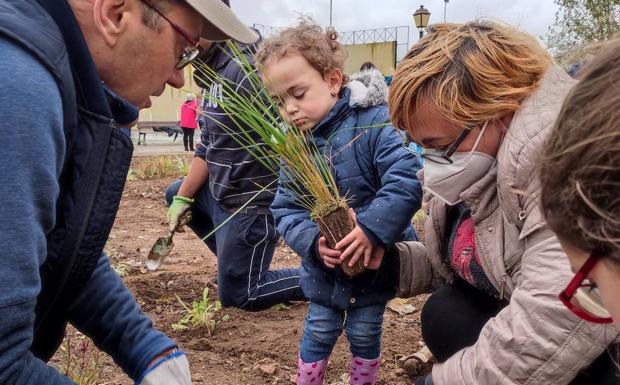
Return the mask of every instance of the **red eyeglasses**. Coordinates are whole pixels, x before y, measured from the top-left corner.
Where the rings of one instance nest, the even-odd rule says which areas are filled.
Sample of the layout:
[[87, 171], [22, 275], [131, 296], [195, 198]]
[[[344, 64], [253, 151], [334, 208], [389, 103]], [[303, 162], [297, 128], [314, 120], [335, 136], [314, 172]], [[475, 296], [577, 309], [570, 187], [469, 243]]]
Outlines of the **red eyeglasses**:
[[601, 253], [593, 252], [583, 265], [577, 272], [564, 291], [560, 293], [559, 297], [563, 304], [576, 315], [581, 318], [588, 321], [599, 324], [603, 324], [612, 323], [613, 321], [609, 313], [605, 308], [600, 297], [597, 287], [586, 278], [594, 267], [602, 258]]
[[150, 2], [150, 0], [141, 0], [144, 4], [155, 12], [159, 15], [170, 24], [172, 28], [188, 42], [190, 43], [190, 46], [185, 48], [181, 54], [175, 66], [177, 70], [183, 69], [185, 67], [198, 57], [200, 53], [199, 40], [194, 39], [186, 32], [183, 29], [173, 22], [161, 11]]

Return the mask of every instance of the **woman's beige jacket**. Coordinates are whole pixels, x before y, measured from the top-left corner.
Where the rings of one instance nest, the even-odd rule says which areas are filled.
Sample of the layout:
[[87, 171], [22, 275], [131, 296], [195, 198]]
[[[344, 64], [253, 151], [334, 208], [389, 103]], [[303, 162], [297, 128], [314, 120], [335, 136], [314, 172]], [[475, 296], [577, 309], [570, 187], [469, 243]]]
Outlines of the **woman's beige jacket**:
[[[470, 209], [475, 228], [477, 250], [484, 271], [494, 286], [510, 303], [485, 325], [476, 344], [460, 351], [445, 362], [434, 366], [432, 376], [435, 385], [464, 385], [519, 384], [536, 385], [567, 384], [605, 350], [616, 337], [616, 329], [582, 321], [565, 308], [557, 296], [573, 276], [566, 256], [553, 233], [546, 225], [540, 207], [540, 186], [536, 174], [543, 143], [550, 133], [563, 101], [574, 82], [562, 69], [554, 66], [547, 71], [538, 89], [523, 102], [505, 135], [494, 166], [486, 176], [460, 195]], [[428, 205], [428, 214], [425, 224], [425, 246], [418, 242], [397, 243], [401, 263], [400, 296], [406, 297], [432, 291], [456, 278], [441, 247], [446, 225], [446, 205], [437, 198], [431, 198]]]

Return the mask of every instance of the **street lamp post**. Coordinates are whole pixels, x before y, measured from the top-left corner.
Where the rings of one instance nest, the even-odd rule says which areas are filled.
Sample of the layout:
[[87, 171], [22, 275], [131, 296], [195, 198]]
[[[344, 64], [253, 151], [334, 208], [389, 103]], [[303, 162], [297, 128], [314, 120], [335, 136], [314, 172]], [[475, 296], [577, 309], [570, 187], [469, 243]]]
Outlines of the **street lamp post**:
[[449, 0], [444, 0], [444, 23], [448, 22], [447, 21], [447, 5], [449, 2]]
[[430, 13], [422, 4], [419, 9], [417, 9], [413, 15], [414, 21], [416, 26], [419, 30], [420, 38], [422, 38], [424, 33], [424, 29], [428, 26], [428, 22], [430, 18]]

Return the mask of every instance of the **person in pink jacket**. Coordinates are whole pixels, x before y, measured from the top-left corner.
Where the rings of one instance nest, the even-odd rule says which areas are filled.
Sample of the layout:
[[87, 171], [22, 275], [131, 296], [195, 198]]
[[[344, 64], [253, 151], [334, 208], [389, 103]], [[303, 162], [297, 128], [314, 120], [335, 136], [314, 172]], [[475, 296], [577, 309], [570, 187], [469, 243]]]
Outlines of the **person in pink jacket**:
[[186, 100], [181, 107], [181, 118], [180, 125], [183, 132], [183, 142], [185, 151], [194, 151], [194, 133], [197, 126], [197, 112], [198, 106], [195, 95], [190, 93], [186, 96]]

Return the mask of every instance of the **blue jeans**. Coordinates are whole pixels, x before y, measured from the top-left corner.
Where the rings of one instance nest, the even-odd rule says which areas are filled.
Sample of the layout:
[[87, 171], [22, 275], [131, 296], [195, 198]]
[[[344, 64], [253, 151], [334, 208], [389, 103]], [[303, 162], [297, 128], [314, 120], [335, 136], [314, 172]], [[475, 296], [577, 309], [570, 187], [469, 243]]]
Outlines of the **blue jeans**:
[[[246, 214], [237, 214], [212, 236], [203, 240], [218, 259], [218, 295], [223, 307], [234, 307], [251, 311], [263, 310], [276, 304], [291, 300], [306, 300], [299, 285], [299, 272], [297, 268], [288, 268], [270, 271], [269, 268], [278, 239], [272, 215]], [[212, 196], [207, 183], [195, 197], [191, 208], [192, 218], [188, 226], [202, 239], [216, 227], [230, 217], [232, 213], [223, 209]], [[169, 206], [179, 189], [182, 179], [169, 186], [166, 192], [166, 199]]]
[[323, 306], [314, 302], [310, 302], [304, 326], [304, 332], [300, 346], [300, 355], [302, 360], [307, 363], [319, 361], [329, 357], [340, 334], [345, 328], [351, 351], [354, 356], [365, 359], [375, 359], [380, 356], [381, 348], [381, 338], [383, 318], [386, 303], [350, 309], [345, 312]]

